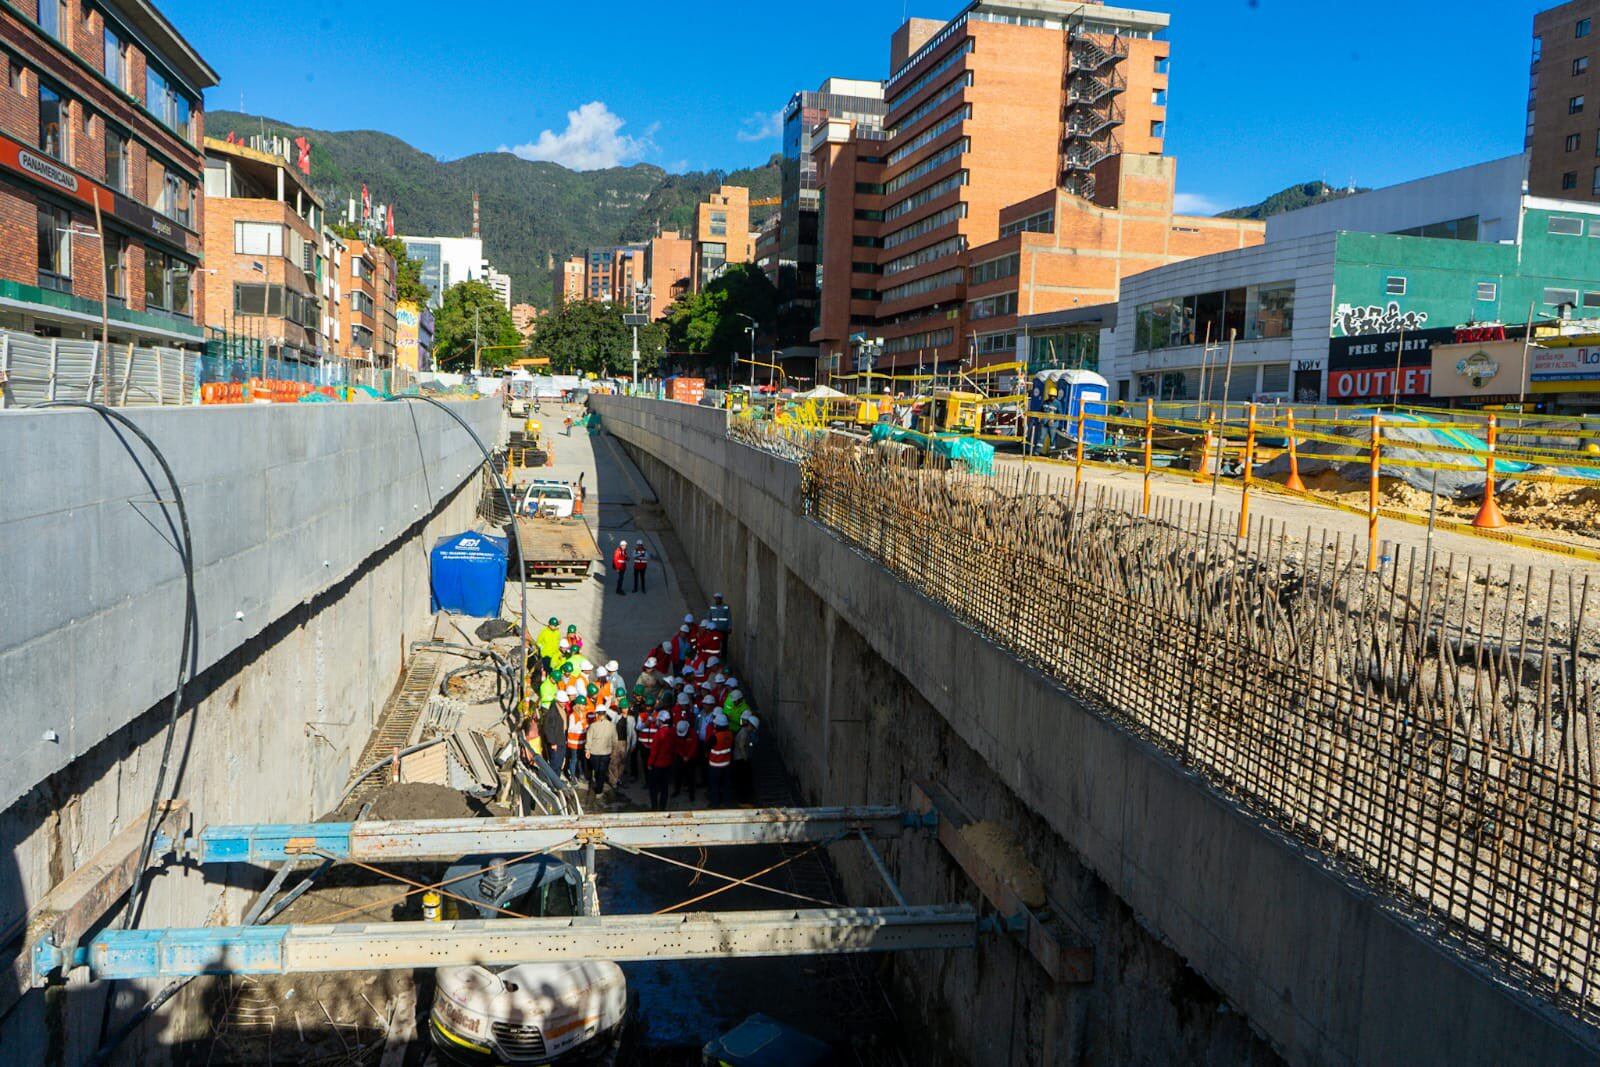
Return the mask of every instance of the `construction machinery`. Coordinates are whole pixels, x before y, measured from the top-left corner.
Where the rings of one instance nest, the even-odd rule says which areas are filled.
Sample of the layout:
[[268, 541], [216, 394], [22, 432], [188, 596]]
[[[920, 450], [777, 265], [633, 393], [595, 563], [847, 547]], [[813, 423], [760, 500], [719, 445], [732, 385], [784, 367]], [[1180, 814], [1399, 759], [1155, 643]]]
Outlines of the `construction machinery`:
[[521, 557], [527, 579], [555, 584], [581, 582], [590, 575], [594, 562], [600, 558], [599, 547], [586, 521], [578, 510], [582, 498], [570, 483], [547, 480], [535, 480], [524, 491], [514, 520]]

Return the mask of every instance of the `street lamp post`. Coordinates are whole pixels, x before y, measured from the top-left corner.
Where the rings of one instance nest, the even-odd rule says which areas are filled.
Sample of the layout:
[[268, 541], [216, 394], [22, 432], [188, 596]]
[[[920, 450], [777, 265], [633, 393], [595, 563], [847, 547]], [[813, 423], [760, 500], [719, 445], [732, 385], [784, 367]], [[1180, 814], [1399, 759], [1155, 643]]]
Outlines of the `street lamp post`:
[[481, 371], [481, 342], [480, 331], [481, 307], [475, 307], [474, 312], [475, 325], [474, 330], [474, 377], [478, 376]]
[[735, 315], [749, 323], [747, 329], [750, 339], [750, 355], [751, 375], [750, 384], [753, 393], [755, 385], [755, 359], [756, 355], [755, 340], [758, 323], [755, 319], [742, 313], [737, 313]]
[[647, 306], [652, 292], [648, 284], [640, 286], [636, 286], [632, 298], [632, 311], [623, 315], [624, 326], [632, 327], [632, 377], [634, 392], [638, 392], [640, 355], [639, 342], [639, 328], [649, 322], [648, 317], [641, 309]]

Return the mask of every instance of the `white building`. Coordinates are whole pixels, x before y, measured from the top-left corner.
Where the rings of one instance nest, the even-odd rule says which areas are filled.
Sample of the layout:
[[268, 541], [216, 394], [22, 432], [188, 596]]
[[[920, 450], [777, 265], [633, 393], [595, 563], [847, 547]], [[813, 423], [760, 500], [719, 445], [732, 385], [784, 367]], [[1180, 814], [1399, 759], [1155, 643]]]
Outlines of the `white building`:
[[509, 276], [486, 265], [486, 282], [509, 312], [512, 305], [511, 292], [511, 280]]
[[399, 239], [405, 244], [408, 256], [422, 263], [422, 280], [431, 292], [430, 307], [437, 308], [441, 305], [443, 293], [454, 285], [464, 281], [474, 280], [487, 282], [491, 269], [485, 259], [482, 238], [421, 237], [403, 236]]

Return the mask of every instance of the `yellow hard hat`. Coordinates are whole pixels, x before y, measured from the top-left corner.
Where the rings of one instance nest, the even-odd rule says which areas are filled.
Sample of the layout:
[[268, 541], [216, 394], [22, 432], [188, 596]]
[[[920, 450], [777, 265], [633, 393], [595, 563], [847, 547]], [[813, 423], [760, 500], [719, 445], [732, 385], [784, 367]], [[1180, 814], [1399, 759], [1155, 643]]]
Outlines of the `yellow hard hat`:
[[1590, 442], [1584, 446], [1585, 453], [1593, 455], [1600, 455], [1600, 442]]

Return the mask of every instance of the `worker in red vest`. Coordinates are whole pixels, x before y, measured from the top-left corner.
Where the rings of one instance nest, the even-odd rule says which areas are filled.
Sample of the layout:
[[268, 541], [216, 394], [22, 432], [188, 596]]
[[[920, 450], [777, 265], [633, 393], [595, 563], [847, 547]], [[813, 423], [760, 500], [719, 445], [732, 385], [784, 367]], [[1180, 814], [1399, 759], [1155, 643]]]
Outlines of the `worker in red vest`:
[[696, 782], [700, 752], [700, 744], [692, 729], [692, 719], [683, 717], [675, 724], [672, 744], [676, 758], [672, 796], [677, 797], [687, 785], [690, 805], [695, 802]]
[[628, 542], [624, 540], [619, 543], [612, 556], [612, 567], [617, 575], [617, 583], [616, 592], [620, 595], [626, 595], [623, 585], [628, 561]]
[[728, 717], [720, 710], [712, 715], [712, 724], [708, 739], [707, 767], [709, 802], [713, 809], [722, 808], [726, 804], [734, 744], [734, 738]]
[[670, 777], [677, 758], [672, 730], [670, 726], [671, 715], [663, 710], [656, 716], [656, 727], [646, 760], [646, 771], [651, 807], [652, 811], [666, 811], [669, 803], [668, 792]]
[[647, 763], [651, 749], [660, 727], [657, 714], [654, 710], [646, 707], [639, 706], [634, 708], [635, 714], [634, 729], [636, 742], [630, 752], [630, 772], [635, 779], [643, 779], [647, 777]]

